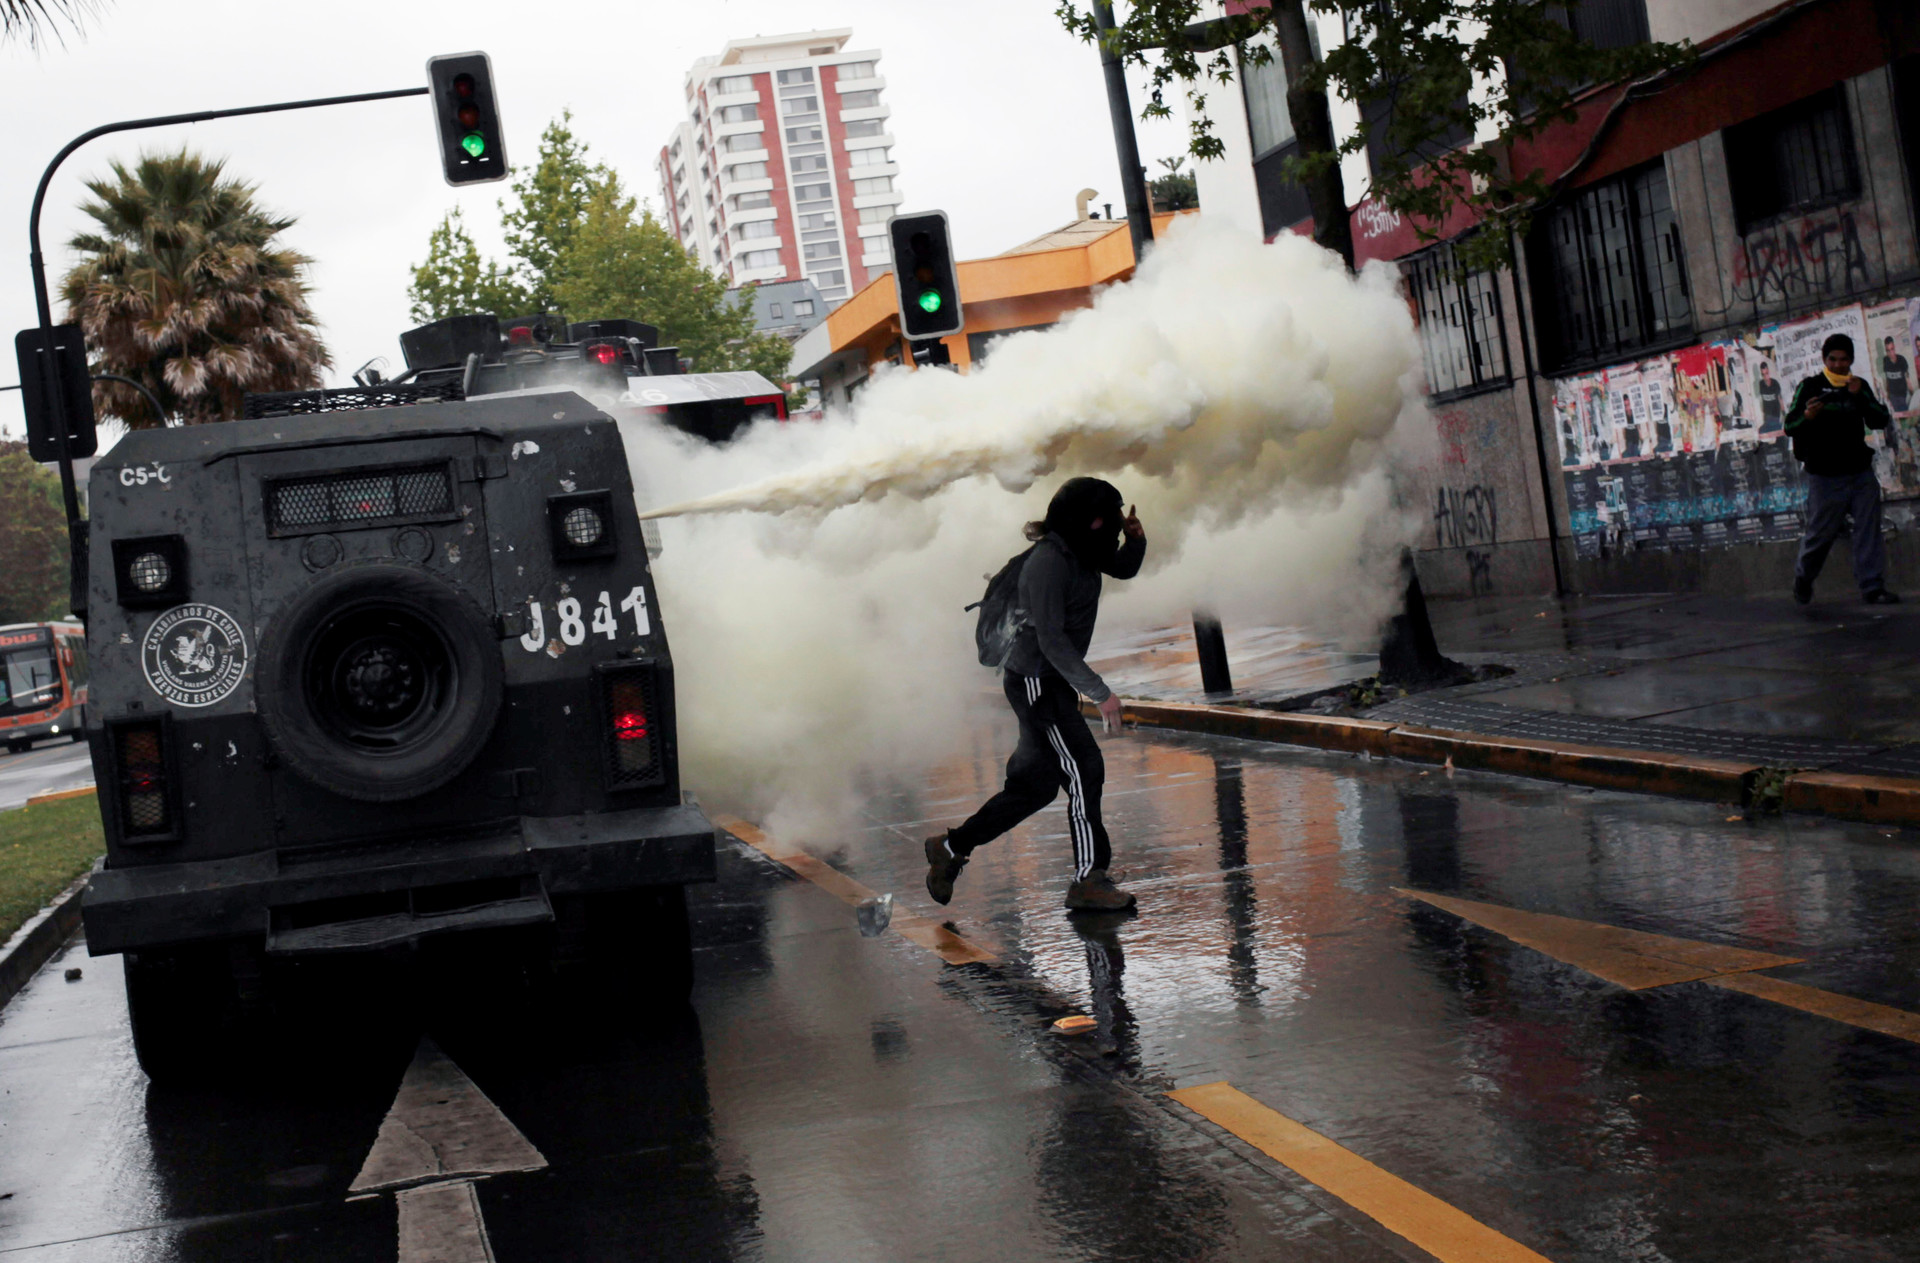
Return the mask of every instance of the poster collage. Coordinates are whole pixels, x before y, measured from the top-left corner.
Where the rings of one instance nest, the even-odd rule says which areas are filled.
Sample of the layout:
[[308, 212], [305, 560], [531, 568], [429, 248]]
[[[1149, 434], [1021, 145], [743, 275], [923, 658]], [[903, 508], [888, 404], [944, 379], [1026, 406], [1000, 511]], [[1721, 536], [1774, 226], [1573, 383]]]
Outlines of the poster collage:
[[1627, 550], [1679, 550], [1798, 538], [1806, 490], [1782, 427], [1797, 382], [1821, 368], [1820, 344], [1832, 333], [1848, 333], [1856, 346], [1855, 373], [1864, 375], [1895, 418], [1887, 433], [1870, 435], [1877, 473], [1887, 500], [1920, 496], [1920, 297], [1832, 309], [1804, 319], [1762, 327], [1756, 337], [1703, 344], [1557, 381], [1553, 406], [1577, 556], [1591, 559]]

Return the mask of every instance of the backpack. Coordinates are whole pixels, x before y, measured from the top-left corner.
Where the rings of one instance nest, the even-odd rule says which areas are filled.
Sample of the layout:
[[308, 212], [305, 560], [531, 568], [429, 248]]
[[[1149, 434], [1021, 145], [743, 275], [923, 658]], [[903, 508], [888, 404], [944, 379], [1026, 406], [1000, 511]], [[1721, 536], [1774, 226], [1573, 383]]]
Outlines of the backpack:
[[1003, 670], [1010, 657], [1018, 635], [1028, 624], [1026, 612], [1018, 607], [1019, 580], [1025, 564], [1037, 543], [1008, 560], [998, 572], [991, 576], [982, 599], [965, 607], [966, 611], [979, 610], [975, 634], [979, 662], [984, 666], [996, 670]]

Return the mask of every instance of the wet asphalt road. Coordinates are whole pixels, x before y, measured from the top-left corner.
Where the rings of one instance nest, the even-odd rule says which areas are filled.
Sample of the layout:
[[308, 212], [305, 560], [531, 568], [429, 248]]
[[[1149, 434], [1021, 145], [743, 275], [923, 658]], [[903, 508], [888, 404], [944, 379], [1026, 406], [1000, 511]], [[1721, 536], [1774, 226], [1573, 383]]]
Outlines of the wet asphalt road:
[[27, 752], [12, 754], [0, 750], [0, 811], [20, 806], [30, 797], [93, 785], [93, 772], [87, 745], [61, 740], [40, 742]]
[[[475, 1185], [495, 1258], [517, 1260], [736, 1259], [799, 1260], [1427, 1259], [1365, 1214], [1166, 1099], [1165, 1090], [1221, 1080], [1555, 1263], [1631, 1260], [1902, 1260], [1920, 1257], [1919, 1045], [1696, 981], [1632, 992], [1396, 892], [1400, 887], [1804, 959], [1770, 976], [1920, 1011], [1920, 837], [1808, 820], [1728, 821], [1726, 809], [1211, 739], [1140, 733], [1109, 741], [1108, 820], [1140, 917], [1078, 926], [1058, 910], [1070, 850], [1059, 804], [976, 857], [947, 916], [1000, 964], [953, 967], [898, 935], [861, 939], [848, 906], [740, 843], [725, 848], [721, 882], [696, 898], [699, 982], [690, 1014], [622, 1014], [623, 1004], [558, 1006], [483, 968], [394, 970], [317, 992], [316, 1011], [345, 1040], [281, 1083], [191, 1094], [151, 1091], [131, 1059], [116, 960], [69, 952], [0, 1013], [0, 1256], [25, 1260], [389, 1260], [397, 1257], [394, 1197], [347, 1198], [420, 1035], [429, 1034], [543, 1156], [546, 1167]], [[960, 818], [994, 786], [1007, 734], [983, 727], [974, 757], [915, 785], [874, 787], [863, 835], [806, 843], [815, 856], [923, 914], [918, 839]], [[1091, 1036], [1054, 1035], [1051, 1019], [1079, 1011], [1099, 1020]]]

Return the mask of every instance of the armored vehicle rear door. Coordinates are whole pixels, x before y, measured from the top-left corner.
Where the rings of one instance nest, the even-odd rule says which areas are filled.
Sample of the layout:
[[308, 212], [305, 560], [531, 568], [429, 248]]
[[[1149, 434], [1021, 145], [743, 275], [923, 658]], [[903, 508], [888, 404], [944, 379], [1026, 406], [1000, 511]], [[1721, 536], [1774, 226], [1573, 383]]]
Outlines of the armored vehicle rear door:
[[[503, 461], [488, 438], [457, 434], [310, 446], [240, 455], [241, 494], [249, 523], [247, 577], [261, 653], [257, 679], [260, 714], [280, 758], [274, 789], [278, 841], [293, 845], [373, 832], [408, 833], [455, 824], [465, 816], [498, 808], [457, 795], [429, 793], [469, 765], [487, 732], [446, 732], [442, 741], [418, 739], [434, 708], [474, 697], [478, 672], [495, 708], [499, 689], [495, 603], [480, 480]], [[493, 709], [449, 716], [470, 728], [491, 727]], [[446, 674], [465, 670], [467, 679], [458, 690], [447, 686]]]

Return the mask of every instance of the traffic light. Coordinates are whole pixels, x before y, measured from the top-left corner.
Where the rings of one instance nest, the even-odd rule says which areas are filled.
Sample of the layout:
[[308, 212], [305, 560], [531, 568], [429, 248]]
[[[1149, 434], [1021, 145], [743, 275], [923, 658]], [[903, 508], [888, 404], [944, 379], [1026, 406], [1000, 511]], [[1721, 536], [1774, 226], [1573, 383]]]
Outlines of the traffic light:
[[483, 51], [431, 58], [427, 65], [445, 179], [454, 186], [504, 179], [509, 174], [503, 135], [492, 81], [490, 59]]
[[909, 340], [922, 340], [961, 332], [964, 322], [955, 265], [945, 212], [935, 211], [892, 218], [889, 227], [902, 330]]

